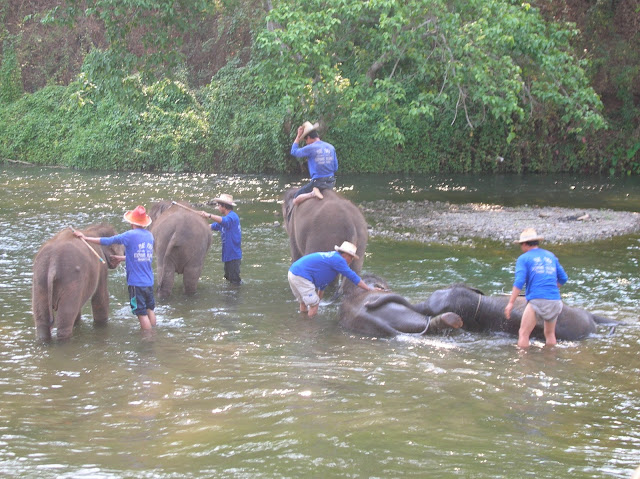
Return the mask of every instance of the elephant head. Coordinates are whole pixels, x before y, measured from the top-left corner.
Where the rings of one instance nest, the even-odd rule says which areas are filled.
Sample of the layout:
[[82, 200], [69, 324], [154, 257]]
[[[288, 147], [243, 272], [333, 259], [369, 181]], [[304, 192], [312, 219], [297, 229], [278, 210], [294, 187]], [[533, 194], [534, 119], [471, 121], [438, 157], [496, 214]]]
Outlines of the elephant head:
[[[115, 244], [108, 246], [100, 245], [99, 247], [109, 269], [114, 269], [121, 263], [113, 258], [115, 256], [123, 256], [125, 251], [124, 246], [119, 244]], [[116, 235], [116, 230], [109, 224], [101, 223], [95, 225], [89, 226], [84, 232], [86, 236], [101, 237], [108, 237]]]
[[379, 289], [372, 291], [366, 291], [348, 282], [344, 287], [344, 297], [340, 309], [340, 323], [345, 329], [367, 335], [382, 337], [389, 337], [401, 334], [434, 334], [447, 330], [458, 328], [462, 326], [462, 320], [457, 314], [448, 312], [432, 317], [427, 316], [421, 313], [404, 297], [390, 291], [387, 282], [379, 276], [366, 273], [360, 277], [370, 287]]

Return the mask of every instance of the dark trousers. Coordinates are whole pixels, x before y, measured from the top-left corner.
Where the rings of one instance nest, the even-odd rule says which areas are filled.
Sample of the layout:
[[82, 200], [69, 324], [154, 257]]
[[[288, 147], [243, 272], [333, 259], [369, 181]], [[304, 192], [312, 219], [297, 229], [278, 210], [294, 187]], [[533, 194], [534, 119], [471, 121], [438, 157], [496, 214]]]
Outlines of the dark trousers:
[[240, 270], [241, 260], [239, 259], [224, 262], [224, 278], [234, 284], [241, 284]]
[[333, 189], [335, 185], [336, 181], [335, 176], [318, 178], [313, 180], [309, 183], [298, 190], [294, 195], [295, 198], [301, 194], [308, 193], [312, 191], [315, 186], [321, 191], [327, 189]]

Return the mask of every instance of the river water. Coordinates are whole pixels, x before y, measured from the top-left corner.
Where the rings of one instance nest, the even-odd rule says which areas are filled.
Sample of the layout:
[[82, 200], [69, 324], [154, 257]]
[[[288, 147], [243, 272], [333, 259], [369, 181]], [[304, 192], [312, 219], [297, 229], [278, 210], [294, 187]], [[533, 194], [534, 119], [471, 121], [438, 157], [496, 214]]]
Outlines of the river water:
[[[338, 304], [325, 302], [314, 321], [299, 315], [285, 276], [289, 265], [288, 237], [280, 225], [279, 195], [286, 187], [300, 184], [300, 178], [243, 176], [78, 172], [55, 169], [3, 167], [0, 173], [0, 474], [6, 477], [49, 478], [180, 478], [319, 477], [628, 478], [640, 462], [640, 325], [637, 315], [640, 236], [626, 236], [596, 243], [553, 247], [571, 278], [562, 291], [566, 302], [625, 322], [609, 337], [606, 330], [580, 342], [562, 342], [550, 351], [537, 342], [525, 353], [517, 350], [513, 336], [456, 332], [446, 336], [419, 338], [408, 336], [382, 340], [355, 336], [337, 327]], [[111, 315], [107, 328], [94, 329], [88, 306], [70, 342], [37, 343], [31, 315], [31, 261], [41, 244], [68, 224], [78, 228], [108, 220], [121, 232], [129, 228], [122, 220], [123, 211], [161, 199], [204, 202], [224, 191], [235, 196], [243, 229], [242, 287], [234, 288], [223, 284], [219, 237], [215, 235], [196, 297], [184, 297], [179, 277], [172, 297], [157, 306], [158, 325], [151, 339], [141, 336], [137, 319], [129, 312], [123, 266], [110, 274]], [[640, 182], [634, 179], [579, 179], [563, 176], [525, 177], [420, 177], [356, 176], [338, 178], [339, 190], [356, 203], [381, 198], [397, 200], [420, 199], [490, 203], [571, 206], [640, 211]], [[494, 294], [510, 290], [517, 250], [488, 242], [475, 248], [434, 246], [374, 239], [370, 241], [363, 269], [385, 277], [394, 290], [417, 302], [439, 287], [462, 281]]]

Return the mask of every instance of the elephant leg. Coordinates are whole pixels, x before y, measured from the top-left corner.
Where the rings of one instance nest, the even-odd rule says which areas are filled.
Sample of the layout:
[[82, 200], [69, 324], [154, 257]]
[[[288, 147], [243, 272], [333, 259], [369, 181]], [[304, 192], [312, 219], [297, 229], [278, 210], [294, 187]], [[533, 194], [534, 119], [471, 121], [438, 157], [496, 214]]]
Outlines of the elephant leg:
[[51, 326], [53, 323], [53, 318], [51, 315], [48, 304], [33, 304], [33, 314], [36, 330], [36, 336], [38, 340], [47, 341], [51, 340]]
[[432, 334], [436, 334], [448, 330], [453, 329], [457, 329], [463, 326], [463, 322], [462, 318], [458, 315], [452, 312], [449, 312], [433, 317], [432, 317], [426, 332], [424, 333]]
[[370, 310], [378, 308], [382, 306], [391, 302], [399, 304], [404, 306], [414, 311], [418, 312], [410, 302], [405, 298], [397, 294], [385, 294], [375, 299], [370, 302], [365, 303], [365, 307]]
[[197, 266], [190, 266], [185, 268], [183, 274], [183, 283], [184, 291], [186, 295], [192, 295], [196, 293], [197, 289], [198, 282], [202, 271], [202, 264]]
[[93, 318], [94, 324], [100, 324], [102, 325], [106, 323], [108, 319], [109, 309], [109, 297], [105, 278], [104, 284], [99, 284], [98, 288], [92, 297], [91, 301]]
[[412, 308], [415, 311], [426, 316], [434, 316], [438, 313], [430, 306], [429, 301], [429, 300], [413, 305]]
[[66, 339], [72, 337], [74, 323], [81, 314], [82, 304], [76, 304], [79, 302], [73, 301], [72, 302], [61, 300], [56, 314], [57, 336], [58, 339]]
[[46, 281], [43, 280], [34, 273], [32, 296], [32, 304], [33, 316], [36, 329], [36, 336], [38, 340], [47, 341], [51, 340], [51, 328], [54, 318], [50, 303], [49, 292]]
[[363, 333], [377, 336], [386, 337], [396, 336], [397, 334], [402, 333], [391, 326], [384, 320], [374, 314], [364, 311], [360, 311], [351, 324], [351, 329]]
[[48, 319], [46, 322], [36, 319], [36, 339], [43, 341], [51, 341], [51, 328]]

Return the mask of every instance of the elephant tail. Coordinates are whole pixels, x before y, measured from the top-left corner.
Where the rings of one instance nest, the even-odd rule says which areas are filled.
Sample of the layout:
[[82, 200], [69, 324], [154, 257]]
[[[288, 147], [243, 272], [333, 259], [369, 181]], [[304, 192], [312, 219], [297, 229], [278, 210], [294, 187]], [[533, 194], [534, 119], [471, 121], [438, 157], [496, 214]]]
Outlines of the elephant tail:
[[51, 268], [48, 273], [47, 278], [47, 305], [49, 312], [49, 325], [51, 326], [54, 321], [54, 302], [55, 292], [54, 290], [56, 281], [55, 268]]

